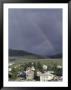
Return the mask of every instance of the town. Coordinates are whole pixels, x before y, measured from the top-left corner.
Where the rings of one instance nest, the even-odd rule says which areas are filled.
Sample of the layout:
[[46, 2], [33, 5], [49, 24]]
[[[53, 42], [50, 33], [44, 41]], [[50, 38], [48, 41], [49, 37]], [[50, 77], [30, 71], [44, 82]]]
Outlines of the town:
[[8, 69], [9, 73], [8, 72], [9, 75], [9, 80], [12, 81], [62, 81], [62, 66], [60, 65], [55, 64], [49, 65], [43, 64], [42, 65], [40, 61], [36, 61], [38, 62], [34, 62], [20, 63], [15, 63], [13, 62], [9, 63], [9, 69], [8, 67], [9, 71]]

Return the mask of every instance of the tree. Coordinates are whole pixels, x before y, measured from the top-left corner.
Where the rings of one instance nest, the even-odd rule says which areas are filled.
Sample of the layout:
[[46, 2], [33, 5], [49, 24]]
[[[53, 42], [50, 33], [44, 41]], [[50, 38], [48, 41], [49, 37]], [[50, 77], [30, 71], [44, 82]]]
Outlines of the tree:
[[24, 71], [26, 71], [27, 65], [27, 63], [24, 63]]
[[56, 72], [54, 73], [58, 76], [62, 76], [62, 68], [57, 68]]
[[55, 62], [52, 67], [52, 71], [53, 69], [55, 73], [57, 70], [57, 64]]
[[22, 65], [19, 67], [19, 71], [24, 71], [24, 65]]
[[18, 68], [12, 68], [11, 74], [12, 73], [11, 79], [16, 79], [17, 78]]
[[30, 67], [32, 66], [32, 63], [30, 62], [28, 62], [27, 66]]
[[42, 66], [40, 62], [37, 62], [37, 68], [40, 72], [41, 71], [43, 70]]
[[57, 66], [58, 65], [54, 64], [53, 68], [55, 75], [60, 76], [62, 76], [62, 68], [57, 68]]

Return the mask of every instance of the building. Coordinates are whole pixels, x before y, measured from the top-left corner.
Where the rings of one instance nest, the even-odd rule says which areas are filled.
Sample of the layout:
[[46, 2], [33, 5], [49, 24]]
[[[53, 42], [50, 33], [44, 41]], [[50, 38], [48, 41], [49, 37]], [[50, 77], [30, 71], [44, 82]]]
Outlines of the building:
[[47, 65], [43, 65], [43, 70], [47, 70]]
[[26, 70], [26, 78], [27, 80], [31, 80], [31, 82], [34, 78], [34, 68], [28, 67]]
[[44, 72], [46, 73], [42, 73], [40, 76], [40, 81], [49, 81], [53, 80], [54, 76], [54, 75], [49, 72]]
[[63, 67], [61, 65], [57, 65], [57, 68], [61, 69]]
[[10, 61], [9, 66], [11, 66], [15, 63], [13, 62], [11, 62]]
[[24, 72], [18, 72], [17, 76], [21, 78], [26, 79], [26, 73]]
[[9, 73], [12, 69], [13, 68], [8, 68]]
[[41, 74], [41, 72], [39, 71], [37, 71], [37, 76], [40, 76]]

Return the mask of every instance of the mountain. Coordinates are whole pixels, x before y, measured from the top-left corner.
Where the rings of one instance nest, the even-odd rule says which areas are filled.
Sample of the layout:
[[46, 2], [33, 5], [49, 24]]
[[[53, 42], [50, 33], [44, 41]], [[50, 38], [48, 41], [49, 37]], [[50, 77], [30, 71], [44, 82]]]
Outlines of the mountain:
[[30, 58], [42, 59], [53, 58], [62, 58], [62, 54], [61, 53], [59, 54], [54, 55], [50, 56], [46, 55], [46, 56], [39, 55], [32, 53], [22, 50], [9, 49], [9, 56], [17, 56], [17, 57], [21, 56], [25, 57]]
[[47, 56], [50, 58], [62, 58], [62, 53], [54, 55], [51, 56]]
[[37, 58], [44, 59], [46, 57], [39, 55], [35, 54], [22, 50], [9, 49], [9, 56], [19, 56], [17, 57], [21, 56], [31, 58]]

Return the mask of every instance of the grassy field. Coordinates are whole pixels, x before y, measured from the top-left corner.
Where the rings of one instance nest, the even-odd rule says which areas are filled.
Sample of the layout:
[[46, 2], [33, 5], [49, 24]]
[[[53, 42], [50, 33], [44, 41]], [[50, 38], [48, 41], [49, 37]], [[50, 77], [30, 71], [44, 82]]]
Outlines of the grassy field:
[[[38, 60], [41, 64], [52, 65], [50, 64], [55, 64], [62, 65], [62, 59], [26, 59], [22, 57], [17, 57], [13, 62], [17, 64], [21, 64], [31, 62], [38, 62]], [[10, 59], [9, 61], [11, 61]]]

